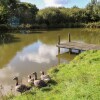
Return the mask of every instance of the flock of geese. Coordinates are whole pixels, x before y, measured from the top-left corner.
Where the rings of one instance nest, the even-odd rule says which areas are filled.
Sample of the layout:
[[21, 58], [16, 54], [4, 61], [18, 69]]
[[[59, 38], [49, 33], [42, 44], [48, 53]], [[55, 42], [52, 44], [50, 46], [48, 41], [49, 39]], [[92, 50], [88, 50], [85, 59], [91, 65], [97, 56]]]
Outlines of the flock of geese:
[[[33, 85], [34, 86], [39, 88], [47, 86], [47, 83], [50, 82], [51, 79], [49, 75], [44, 74], [44, 72], [42, 71], [40, 71], [41, 74], [40, 79], [37, 79], [37, 74], [38, 73], [34, 72], [32, 74], [28, 75], [28, 83], [32, 86], [27, 86], [24, 84], [19, 84], [18, 77], [14, 77], [16, 78], [12, 79], [16, 81], [15, 90], [18, 92], [22, 93], [26, 91], [31, 89]], [[31, 76], [33, 75], [34, 77]]]

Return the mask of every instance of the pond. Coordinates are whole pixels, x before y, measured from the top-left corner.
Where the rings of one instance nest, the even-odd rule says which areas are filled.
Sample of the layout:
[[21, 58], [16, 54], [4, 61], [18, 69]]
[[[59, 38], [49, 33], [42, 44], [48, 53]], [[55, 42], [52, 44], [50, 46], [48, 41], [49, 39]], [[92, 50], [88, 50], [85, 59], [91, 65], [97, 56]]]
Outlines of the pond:
[[[38, 77], [40, 76], [39, 72], [42, 70], [46, 73], [47, 70], [59, 64], [60, 63], [68, 63], [77, 55], [75, 54], [70, 54], [66, 52], [69, 50], [65, 49], [61, 49], [61, 55], [58, 55], [58, 48], [56, 47], [57, 41], [57, 36], [60, 35], [61, 37], [62, 42], [66, 42], [68, 39], [68, 32], [69, 34], [70, 32], [72, 41], [75, 41], [88, 43], [99, 44], [100, 46], [100, 29], [95, 30], [93, 29], [78, 29], [74, 28], [76, 29], [59, 29], [43, 30], [39, 30], [27, 31], [27, 34], [23, 34], [23, 32], [12, 32], [9, 34], [5, 33], [8, 34], [4, 37], [8, 37], [8, 38], [4, 40], [1, 37], [0, 44], [0, 85], [3, 85], [4, 88], [3, 91], [4, 94], [11, 90], [15, 84], [14, 80], [13, 82], [13, 77], [16, 76], [17, 76], [20, 78], [20, 82], [27, 84], [27, 76], [33, 72], [35, 71], [38, 73]], [[75, 52], [77, 52], [76, 50]]]

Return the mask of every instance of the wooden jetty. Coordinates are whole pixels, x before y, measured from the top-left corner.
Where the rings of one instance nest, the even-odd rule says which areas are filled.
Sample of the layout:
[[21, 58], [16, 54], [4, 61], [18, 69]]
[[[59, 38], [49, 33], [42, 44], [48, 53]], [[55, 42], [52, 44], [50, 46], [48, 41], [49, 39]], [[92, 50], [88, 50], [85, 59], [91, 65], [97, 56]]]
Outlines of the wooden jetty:
[[73, 40], [71, 43], [71, 37], [69, 33], [68, 35], [68, 42], [64, 43], [59, 42], [62, 40], [60, 40], [60, 36], [58, 36], [58, 44], [56, 45], [58, 48], [58, 53], [60, 53], [60, 48], [64, 48], [69, 49], [69, 53], [72, 53], [73, 48], [74, 50], [78, 50], [80, 54], [81, 51], [92, 50], [100, 50], [100, 45], [90, 44], [77, 42], [73, 42]]

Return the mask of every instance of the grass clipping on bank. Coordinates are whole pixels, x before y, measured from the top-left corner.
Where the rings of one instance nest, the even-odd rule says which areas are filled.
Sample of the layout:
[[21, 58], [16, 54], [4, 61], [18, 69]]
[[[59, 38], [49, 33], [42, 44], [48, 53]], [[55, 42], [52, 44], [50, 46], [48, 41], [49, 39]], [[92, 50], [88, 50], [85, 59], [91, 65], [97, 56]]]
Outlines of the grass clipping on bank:
[[49, 70], [49, 73], [53, 80], [47, 87], [39, 89], [34, 88], [29, 92], [22, 95], [16, 96], [18, 97], [13, 98], [13, 100], [100, 100], [100, 51], [89, 51], [85, 52], [76, 57], [70, 64], [62, 64], [53, 68]]

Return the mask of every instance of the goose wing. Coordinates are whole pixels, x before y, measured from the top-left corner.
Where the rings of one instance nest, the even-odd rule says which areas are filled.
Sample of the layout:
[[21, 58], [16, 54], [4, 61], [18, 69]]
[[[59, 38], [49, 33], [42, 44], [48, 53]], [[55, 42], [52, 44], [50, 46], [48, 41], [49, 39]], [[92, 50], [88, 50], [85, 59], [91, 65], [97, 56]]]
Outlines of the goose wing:
[[49, 75], [41, 75], [41, 80], [48, 81], [52, 80], [51, 79]]
[[34, 83], [35, 86], [38, 87], [43, 87], [47, 86], [45, 82], [42, 80], [35, 80]]
[[16, 91], [21, 92], [21, 93], [26, 91], [30, 89], [30, 87], [25, 86], [27, 85], [21, 84], [17, 86], [16, 87]]

